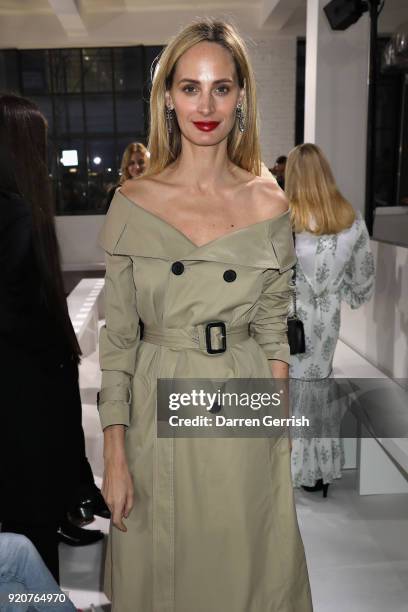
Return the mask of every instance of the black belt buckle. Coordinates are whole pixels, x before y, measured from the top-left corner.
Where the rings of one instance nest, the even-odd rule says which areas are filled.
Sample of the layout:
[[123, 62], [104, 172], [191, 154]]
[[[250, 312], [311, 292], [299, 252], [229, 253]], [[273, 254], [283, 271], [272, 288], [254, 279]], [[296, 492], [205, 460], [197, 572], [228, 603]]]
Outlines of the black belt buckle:
[[[213, 354], [222, 353], [226, 351], [226, 327], [224, 322], [220, 321], [211, 322], [206, 324], [205, 332], [206, 342], [206, 349], [209, 354]], [[218, 349], [213, 349], [211, 343], [211, 328], [221, 328], [222, 332], [222, 347]]]

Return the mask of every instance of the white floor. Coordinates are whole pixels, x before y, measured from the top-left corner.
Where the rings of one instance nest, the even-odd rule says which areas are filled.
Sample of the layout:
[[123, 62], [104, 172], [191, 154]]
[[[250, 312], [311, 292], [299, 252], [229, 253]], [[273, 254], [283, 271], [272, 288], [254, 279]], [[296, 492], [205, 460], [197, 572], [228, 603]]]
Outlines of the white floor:
[[[408, 494], [358, 496], [355, 486], [355, 470], [346, 470], [342, 479], [330, 487], [327, 500], [322, 498], [321, 493], [307, 493], [301, 490], [296, 491], [297, 512], [307, 558], [315, 612], [408, 612]], [[103, 606], [99, 609], [106, 611], [110, 609], [107, 599], [102, 593], [103, 556], [106, 538], [105, 542], [86, 547], [76, 548], [60, 545], [62, 587], [69, 592], [72, 600], [77, 607]], [[83, 360], [80, 371], [81, 390], [83, 403], [83, 422], [86, 435], [87, 453], [98, 483], [102, 475], [102, 437], [95, 403], [100, 377], [96, 352]], [[106, 533], [108, 529], [108, 520], [98, 519], [87, 528], [100, 528]]]

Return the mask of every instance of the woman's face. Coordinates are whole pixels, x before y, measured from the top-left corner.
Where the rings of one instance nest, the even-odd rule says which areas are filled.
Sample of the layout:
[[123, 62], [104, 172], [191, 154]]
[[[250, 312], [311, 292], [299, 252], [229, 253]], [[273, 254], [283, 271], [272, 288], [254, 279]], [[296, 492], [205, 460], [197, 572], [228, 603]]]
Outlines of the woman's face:
[[134, 152], [131, 157], [129, 163], [127, 167], [128, 172], [131, 178], [139, 176], [145, 171], [146, 165], [146, 160], [144, 155], [140, 152]]
[[177, 62], [171, 89], [166, 94], [166, 101], [167, 107], [174, 108], [182, 135], [193, 144], [205, 146], [217, 144], [226, 138], [233, 127], [236, 120], [236, 108], [238, 103], [242, 101], [244, 92], [239, 86], [234, 61], [229, 51], [217, 43], [201, 42], [186, 51]]

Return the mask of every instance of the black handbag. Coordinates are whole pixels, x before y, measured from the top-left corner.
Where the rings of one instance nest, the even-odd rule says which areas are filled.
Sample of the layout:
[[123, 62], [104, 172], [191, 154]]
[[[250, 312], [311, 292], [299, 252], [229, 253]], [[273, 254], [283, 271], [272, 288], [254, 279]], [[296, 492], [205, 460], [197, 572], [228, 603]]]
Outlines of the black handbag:
[[[298, 318], [297, 312], [296, 295], [296, 263], [293, 269], [292, 284], [293, 314], [287, 318], [287, 324], [288, 329], [287, 333], [289, 346], [291, 355], [303, 353], [305, 352], [305, 337], [304, 326], [302, 320]], [[293, 234], [293, 239], [295, 244], [295, 234]]]

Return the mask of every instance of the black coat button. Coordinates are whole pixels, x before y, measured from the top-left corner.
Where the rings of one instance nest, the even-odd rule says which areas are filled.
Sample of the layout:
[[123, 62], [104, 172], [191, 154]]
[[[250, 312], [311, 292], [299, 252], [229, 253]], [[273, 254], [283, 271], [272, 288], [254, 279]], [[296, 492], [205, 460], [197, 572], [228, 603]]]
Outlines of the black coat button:
[[171, 268], [172, 272], [176, 275], [180, 275], [182, 274], [184, 270], [184, 266], [182, 262], [178, 261], [177, 261], [173, 263]]
[[227, 282], [234, 282], [237, 276], [236, 272], [233, 270], [226, 270], [223, 275], [224, 280]]

